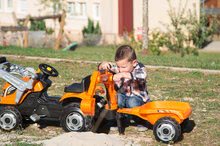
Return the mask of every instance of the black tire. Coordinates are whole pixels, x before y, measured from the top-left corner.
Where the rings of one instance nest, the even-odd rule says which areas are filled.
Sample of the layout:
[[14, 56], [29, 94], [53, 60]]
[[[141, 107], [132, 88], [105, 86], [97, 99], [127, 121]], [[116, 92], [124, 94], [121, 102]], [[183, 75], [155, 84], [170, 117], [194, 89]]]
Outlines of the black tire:
[[3, 108], [0, 113], [0, 128], [5, 131], [10, 131], [14, 130], [20, 126], [22, 125], [22, 117], [19, 111], [14, 107], [7, 106]]
[[175, 119], [168, 117], [164, 117], [160, 119], [154, 124], [153, 128], [153, 132], [155, 137], [157, 141], [162, 141], [164, 143], [176, 142], [180, 137], [181, 135], [181, 126], [177, 123]]
[[61, 125], [63, 129], [67, 132], [75, 131], [76, 132], [85, 131], [91, 128], [91, 117], [88, 117], [84, 116], [84, 115], [80, 109], [80, 103], [73, 103], [66, 105], [63, 110], [63, 112], [61, 116]]

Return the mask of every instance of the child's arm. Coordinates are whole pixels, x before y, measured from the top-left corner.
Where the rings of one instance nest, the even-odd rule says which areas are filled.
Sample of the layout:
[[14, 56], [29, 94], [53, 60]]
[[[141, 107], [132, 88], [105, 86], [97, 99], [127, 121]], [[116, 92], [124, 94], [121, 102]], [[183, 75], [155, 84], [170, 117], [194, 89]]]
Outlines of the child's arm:
[[112, 63], [110, 62], [105, 61], [101, 63], [98, 65], [98, 70], [103, 70], [110, 69], [112, 65]]
[[128, 72], [124, 72], [122, 73], [118, 73], [113, 76], [113, 80], [116, 82], [119, 82], [122, 78], [127, 79], [129, 80], [133, 78], [132, 74]]

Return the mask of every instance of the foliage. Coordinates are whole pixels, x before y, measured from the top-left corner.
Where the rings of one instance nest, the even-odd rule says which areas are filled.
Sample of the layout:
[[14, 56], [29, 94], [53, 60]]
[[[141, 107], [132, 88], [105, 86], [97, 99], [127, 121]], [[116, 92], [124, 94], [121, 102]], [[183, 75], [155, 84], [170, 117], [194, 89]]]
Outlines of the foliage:
[[217, 29], [219, 26], [217, 19], [214, 17], [213, 18], [209, 20], [207, 15], [201, 14], [199, 20], [195, 21], [197, 19], [194, 16], [190, 15], [190, 19], [194, 21], [190, 21], [193, 22], [193, 27], [189, 28], [189, 30], [191, 33], [191, 37], [195, 46], [199, 48], [203, 48], [205, 45], [211, 41], [211, 37], [217, 32]]
[[40, 31], [45, 31], [46, 29], [45, 21], [44, 20], [41, 20], [37, 21], [31, 21], [31, 25], [30, 30], [33, 31], [37, 31], [42, 30]]
[[[169, 40], [166, 45], [172, 51], [176, 53], [180, 53], [182, 57], [187, 54], [191, 54], [198, 55], [198, 53], [197, 48], [193, 45], [192, 44], [192, 38], [189, 36], [192, 36], [191, 32], [189, 28], [193, 28], [194, 27], [194, 23], [189, 23], [193, 21], [197, 21], [197, 20], [196, 16], [192, 17], [195, 19], [191, 21], [191, 17], [188, 17], [187, 13], [186, 15], [186, 2], [183, 8], [179, 8], [177, 12], [172, 8], [170, 0], [168, 0], [169, 6], [170, 10], [169, 8], [168, 14], [171, 22], [171, 25], [167, 27], [168, 31], [167, 35], [169, 38]], [[180, 2], [180, 7], [182, 4], [180, 0]]]
[[142, 45], [142, 41], [135, 38], [134, 32], [130, 32], [128, 35], [128, 33], [124, 33], [123, 37], [124, 41], [124, 43], [130, 45], [136, 52], [141, 51]]
[[96, 24], [96, 26], [94, 25], [94, 21], [89, 18], [88, 21], [88, 22], [87, 26], [83, 28], [82, 32], [84, 37], [87, 35], [85, 34], [96, 34], [101, 35], [101, 29], [98, 21]]
[[161, 52], [160, 48], [166, 46], [167, 42], [168, 44], [169, 39], [166, 34], [167, 33], [162, 33], [158, 31], [154, 31], [150, 34], [151, 36], [149, 43], [149, 48], [154, 55], [160, 55], [161, 53]]
[[94, 25], [94, 21], [89, 18], [88, 21], [88, 22], [87, 26], [83, 28], [82, 32], [84, 39], [85, 40], [83, 40], [85, 44], [89, 46], [93, 46], [97, 44], [98, 44], [99, 40], [100, 42], [101, 36], [101, 29], [98, 21], [96, 24], [97, 25]]
[[49, 34], [49, 35], [54, 33], [54, 29], [50, 28], [46, 28], [46, 33]]

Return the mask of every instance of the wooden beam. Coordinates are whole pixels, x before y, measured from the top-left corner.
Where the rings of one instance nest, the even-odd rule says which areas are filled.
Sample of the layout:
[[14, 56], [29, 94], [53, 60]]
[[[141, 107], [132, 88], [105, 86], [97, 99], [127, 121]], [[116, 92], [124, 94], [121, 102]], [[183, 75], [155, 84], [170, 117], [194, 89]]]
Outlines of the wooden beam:
[[[24, 31], [23, 36], [24, 34], [24, 38], [23, 45], [26, 49], [28, 46], [28, 31]], [[25, 20], [24, 23], [24, 27], [27, 27], [28, 23], [30, 19], [30, 15], [28, 15]]]
[[16, 26], [17, 24], [18, 26], [18, 20], [16, 15], [15, 12], [12, 12], [12, 16]]
[[[56, 14], [58, 15], [49, 15], [45, 16], [33, 17], [31, 17], [31, 15], [29, 20], [32, 21], [37, 21], [47, 19], [61, 19], [62, 15], [60, 14]], [[25, 18], [21, 18], [23, 19], [18, 19], [18, 21], [24, 21], [27, 19]]]
[[1, 28], [0, 26], [0, 30], [5, 32], [10, 31], [14, 32], [19, 31], [27, 31], [28, 29], [28, 27], [24, 26], [2, 26]]
[[57, 38], [55, 44], [54, 49], [57, 50], [59, 49], [61, 40], [62, 40], [63, 34], [64, 31], [63, 31], [65, 23], [66, 14], [65, 11], [63, 11], [60, 23], [60, 27]]

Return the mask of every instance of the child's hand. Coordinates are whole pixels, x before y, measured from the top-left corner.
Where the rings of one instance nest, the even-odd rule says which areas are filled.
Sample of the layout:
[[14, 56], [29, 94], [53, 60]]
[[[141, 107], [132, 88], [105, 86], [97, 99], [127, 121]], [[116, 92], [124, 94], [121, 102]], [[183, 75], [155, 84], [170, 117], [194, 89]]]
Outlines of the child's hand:
[[108, 69], [109, 70], [111, 68], [112, 64], [111, 62], [102, 62], [99, 66], [99, 68], [97, 69], [102, 70], [107, 70]]
[[113, 76], [113, 81], [118, 82], [120, 81], [123, 76], [122, 77], [122, 73], [118, 73]]
[[120, 80], [123, 78], [128, 79], [132, 79], [131, 74], [132, 73], [125, 72], [121, 72], [123, 73], [118, 73], [113, 76], [113, 80], [116, 82], [122, 81]]

